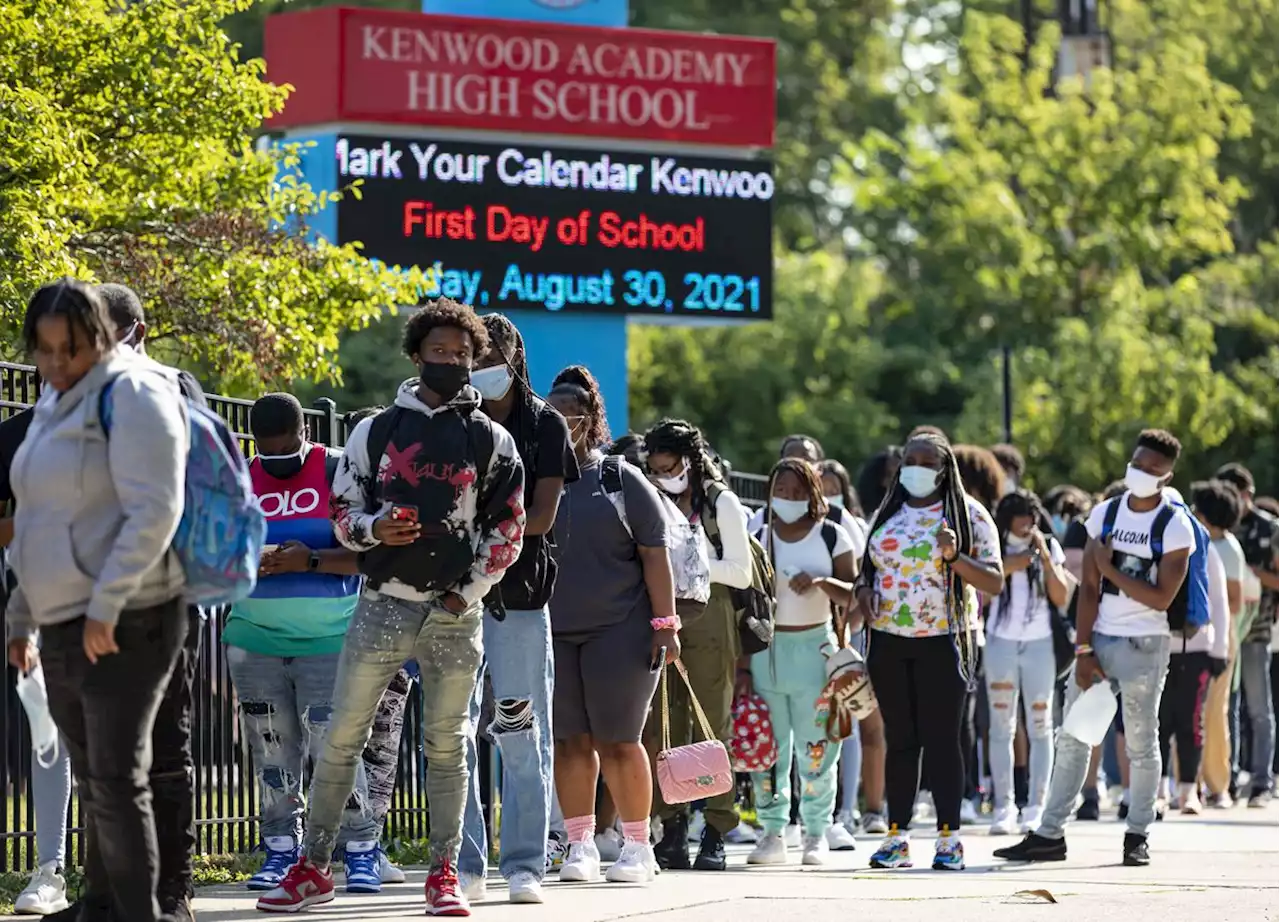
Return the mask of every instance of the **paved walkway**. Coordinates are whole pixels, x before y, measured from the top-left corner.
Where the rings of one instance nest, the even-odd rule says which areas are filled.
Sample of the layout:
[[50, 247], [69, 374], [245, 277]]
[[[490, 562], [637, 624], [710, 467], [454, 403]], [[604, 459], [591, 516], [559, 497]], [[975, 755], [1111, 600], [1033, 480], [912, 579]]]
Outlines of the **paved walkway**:
[[[932, 856], [932, 834], [921, 834], [913, 845], [923, 868], [885, 872], [866, 869], [875, 840], [861, 839], [857, 852], [833, 854], [826, 868], [745, 868], [746, 847], [734, 848], [728, 873], [666, 873], [652, 886], [548, 884], [543, 906], [509, 906], [502, 883], [491, 880], [489, 900], [474, 907], [473, 916], [483, 922], [601, 922], [624, 919], [660, 919], [665, 922], [818, 922], [875, 919], [941, 922], [1105, 922], [1277, 922], [1280, 893], [1280, 811], [1274, 803], [1266, 809], [1211, 812], [1198, 819], [1175, 817], [1156, 826], [1151, 839], [1154, 863], [1143, 870], [1119, 865], [1123, 825], [1113, 821], [1073, 824], [1068, 833], [1070, 859], [1060, 864], [1008, 867], [991, 859], [991, 850], [1014, 840], [987, 836], [983, 828], [966, 829], [968, 872], [934, 873], [923, 860]], [[416, 871], [405, 885], [389, 886], [377, 897], [345, 897], [307, 914], [320, 922], [391, 922], [423, 918], [422, 871]], [[241, 888], [203, 890], [196, 902], [199, 922], [237, 922], [270, 918], [253, 910], [253, 898]], [[1052, 894], [1058, 904], [1016, 894], [1041, 888]]]

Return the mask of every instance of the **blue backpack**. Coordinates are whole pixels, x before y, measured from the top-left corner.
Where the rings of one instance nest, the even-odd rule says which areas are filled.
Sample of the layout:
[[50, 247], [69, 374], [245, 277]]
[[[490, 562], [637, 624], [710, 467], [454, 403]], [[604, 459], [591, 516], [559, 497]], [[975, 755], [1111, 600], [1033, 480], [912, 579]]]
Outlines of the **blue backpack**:
[[[1189, 559], [1187, 574], [1167, 612], [1170, 631], [1178, 631], [1188, 638], [1211, 622], [1208, 581], [1208, 552], [1211, 536], [1185, 505], [1166, 498], [1154, 520], [1150, 538], [1154, 569], [1158, 568], [1163, 552], [1164, 533], [1178, 508], [1186, 512], [1192, 526], [1195, 537], [1195, 545]], [[1125, 495], [1111, 499], [1104, 515], [1100, 540], [1105, 542], [1113, 531], [1120, 503], [1125, 500]]]
[[[228, 605], [247, 597], [254, 591], [267, 531], [266, 520], [257, 502], [246, 461], [226, 423], [212, 411], [187, 400], [190, 448], [187, 456], [183, 513], [171, 545], [185, 572], [187, 601], [194, 605], [207, 606]], [[105, 434], [110, 434], [112, 407], [109, 397], [114, 380], [102, 389], [98, 413]]]

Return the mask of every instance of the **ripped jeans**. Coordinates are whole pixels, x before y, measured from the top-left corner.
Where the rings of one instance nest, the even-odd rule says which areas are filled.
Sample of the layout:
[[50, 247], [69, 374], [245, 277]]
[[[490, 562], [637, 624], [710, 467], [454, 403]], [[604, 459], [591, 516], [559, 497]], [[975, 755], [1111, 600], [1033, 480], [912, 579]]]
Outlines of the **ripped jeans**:
[[485, 669], [489, 674], [495, 701], [495, 721], [486, 729], [500, 749], [502, 768], [501, 798], [502, 804], [499, 868], [505, 879], [522, 870], [542, 879], [545, 868], [545, 853], [554, 788], [550, 707], [554, 671], [548, 610], [529, 611], [508, 610], [502, 622], [485, 613], [484, 620], [485, 663], [478, 674], [470, 711], [470, 733], [467, 743], [467, 763], [471, 774], [458, 870], [481, 877], [487, 870], [488, 848], [479, 791], [476, 738], [480, 719]]
[[1015, 799], [1013, 745], [1020, 710], [1025, 711], [1029, 753], [1029, 807], [1043, 807], [1053, 767], [1053, 703], [1056, 669], [1052, 636], [1030, 641], [1012, 640], [989, 634], [986, 641], [984, 660], [990, 719], [990, 762], [996, 808], [1013, 808]]
[[[341, 653], [283, 658], [250, 652], [230, 645], [225, 649], [228, 666], [237, 697], [242, 727], [252, 756], [260, 791], [261, 838], [288, 838], [297, 846], [302, 840], [305, 805], [304, 778], [309, 762], [323, 756], [333, 709], [334, 685]], [[362, 768], [347, 803], [337, 844], [342, 849], [349, 842], [377, 841], [380, 836], [380, 819], [370, 806], [366, 779]]]

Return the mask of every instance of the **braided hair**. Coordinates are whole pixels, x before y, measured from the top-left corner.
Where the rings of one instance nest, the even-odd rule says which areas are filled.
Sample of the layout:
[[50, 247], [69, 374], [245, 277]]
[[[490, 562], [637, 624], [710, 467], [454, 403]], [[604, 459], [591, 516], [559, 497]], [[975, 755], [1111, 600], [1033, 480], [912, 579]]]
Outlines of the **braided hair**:
[[587, 423], [586, 442], [589, 448], [595, 449], [610, 443], [610, 435], [607, 423], [603, 398], [596, 380], [588, 369], [580, 364], [564, 368], [554, 379], [550, 396], [560, 395], [569, 397], [576, 401], [582, 409]]
[[521, 440], [518, 451], [527, 464], [532, 461], [536, 455], [537, 421], [539, 410], [538, 402], [528, 378], [527, 354], [521, 333], [512, 321], [502, 313], [484, 315], [481, 320], [489, 339], [490, 345], [496, 349], [502, 361], [511, 371], [516, 395], [509, 417], [503, 425], [517, 440]]
[[[1047, 514], [1035, 494], [1023, 489], [1018, 489], [1003, 497], [998, 504], [994, 516], [1002, 551], [1006, 547], [1014, 518], [1029, 517], [1033, 520], [1032, 528], [1039, 528], [1043, 531]], [[1025, 616], [1029, 618], [1044, 590], [1043, 578], [1044, 562], [1037, 556], [1031, 560], [1025, 574], [1029, 581], [1028, 606]], [[1008, 616], [1008, 609], [1011, 598], [1011, 583], [1016, 574], [1006, 573], [1003, 587], [996, 610], [995, 621], [1001, 621]]]
[[[970, 498], [965, 490], [952, 446], [946, 437], [930, 431], [920, 431], [910, 436], [904, 448], [904, 458], [914, 444], [930, 446], [943, 459], [936, 488], [942, 498], [944, 523], [955, 531], [957, 554], [971, 554], [974, 548], [974, 535], [969, 509]], [[967, 586], [954, 568], [944, 565], [945, 577], [944, 593], [948, 627], [958, 652], [960, 675], [969, 683], [973, 682], [976, 671], [977, 650], [970, 628], [966, 603]], [[874, 518], [869, 534], [873, 536], [902, 509], [910, 496], [900, 482], [899, 467]], [[878, 609], [879, 581], [872, 553], [873, 541], [869, 540], [865, 551], [858, 583], [858, 588], [870, 588], [876, 595]]]
[[723, 474], [712, 458], [707, 442], [698, 428], [685, 420], [665, 418], [649, 429], [644, 435], [644, 450], [646, 454], [665, 453], [685, 459], [689, 466], [692, 509], [696, 513], [700, 512], [705, 502], [705, 484], [709, 482], [726, 483]]
[[[814, 522], [820, 522], [828, 515], [829, 507], [822, 489], [820, 478], [814, 466], [805, 460], [797, 457], [781, 458], [771, 470], [768, 479], [766, 495], [769, 499], [766, 509], [766, 524], [765, 529], [768, 542], [772, 540], [772, 526], [773, 514], [771, 501], [778, 481], [783, 474], [789, 472], [796, 476], [808, 494], [808, 505], [807, 514]], [[769, 552], [772, 556], [772, 545]]]

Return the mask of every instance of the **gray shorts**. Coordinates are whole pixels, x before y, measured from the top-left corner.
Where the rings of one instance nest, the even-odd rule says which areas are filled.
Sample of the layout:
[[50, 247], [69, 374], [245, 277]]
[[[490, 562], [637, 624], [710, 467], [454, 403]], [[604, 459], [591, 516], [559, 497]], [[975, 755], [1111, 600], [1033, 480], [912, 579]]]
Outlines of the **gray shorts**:
[[553, 637], [555, 680], [552, 726], [555, 740], [564, 740], [587, 733], [600, 742], [640, 742], [660, 673], [650, 670], [650, 655], [653, 633], [647, 619], [633, 615], [616, 625], [592, 633], [558, 634]]

